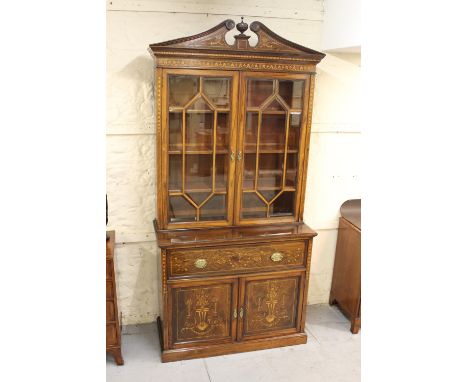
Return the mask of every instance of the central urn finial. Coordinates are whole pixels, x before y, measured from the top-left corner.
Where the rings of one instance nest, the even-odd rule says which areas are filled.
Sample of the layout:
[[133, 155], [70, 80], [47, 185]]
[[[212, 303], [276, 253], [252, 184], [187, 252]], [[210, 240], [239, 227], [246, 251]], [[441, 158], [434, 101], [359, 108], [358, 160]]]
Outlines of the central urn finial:
[[248, 28], [248, 24], [243, 21], [244, 17], [241, 17], [241, 22], [236, 25], [237, 30], [243, 35], [244, 33]]

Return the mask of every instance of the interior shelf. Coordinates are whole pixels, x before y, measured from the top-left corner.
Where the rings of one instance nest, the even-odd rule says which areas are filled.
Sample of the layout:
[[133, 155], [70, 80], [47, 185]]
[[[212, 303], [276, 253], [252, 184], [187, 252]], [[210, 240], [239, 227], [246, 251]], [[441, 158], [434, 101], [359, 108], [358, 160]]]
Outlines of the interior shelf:
[[[207, 154], [212, 155], [214, 150], [186, 150], [185, 154], [191, 155], [202, 154], [200, 155]], [[259, 154], [284, 154], [284, 149], [260, 149]], [[183, 151], [179, 150], [169, 150], [169, 155], [181, 155]], [[216, 150], [216, 155], [224, 155], [229, 153], [228, 150], [223, 149], [221, 150]], [[257, 151], [253, 149], [248, 149], [243, 153], [248, 154], [256, 154]], [[295, 150], [288, 149], [288, 154], [294, 154], [299, 151], [294, 149]]]
[[[186, 188], [185, 191], [186, 194], [195, 193], [211, 193], [212, 189], [210, 188]], [[180, 196], [181, 194], [181, 190], [174, 189], [170, 189], [169, 192], [169, 196]], [[223, 194], [223, 195], [227, 194], [227, 190], [215, 190], [215, 194]]]
[[[209, 109], [207, 110], [185, 110], [186, 113], [193, 114], [213, 113], [216, 111], [214, 110]], [[169, 110], [170, 113], [182, 113], [184, 110], [184, 108], [180, 107], [170, 107]], [[219, 109], [219, 108], [215, 110], [219, 113], [229, 113], [230, 111], [230, 109]]]
[[[211, 155], [213, 154], [213, 150], [187, 150], [186, 149], [185, 154], [192, 155], [196, 155], [201, 154], [199, 155], [204, 155], [208, 154]], [[181, 155], [183, 151], [179, 150], [169, 150], [169, 154], [172, 155], [177, 155], [177, 154]], [[228, 151], [224, 149], [220, 150], [216, 150], [216, 154], [219, 155], [224, 155], [228, 153]]]
[[[283, 188], [280, 186], [257, 186], [257, 191], [273, 191], [280, 190]], [[290, 192], [295, 192], [296, 190], [296, 188], [292, 187], [284, 187], [283, 191]], [[252, 189], [243, 189], [242, 192], [247, 193], [252, 193], [256, 192], [256, 190]]]

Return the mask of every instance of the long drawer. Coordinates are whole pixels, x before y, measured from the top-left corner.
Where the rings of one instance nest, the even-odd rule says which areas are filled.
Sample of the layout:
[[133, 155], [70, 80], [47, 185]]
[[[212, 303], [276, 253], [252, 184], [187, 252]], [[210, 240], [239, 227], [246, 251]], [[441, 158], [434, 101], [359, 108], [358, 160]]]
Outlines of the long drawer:
[[304, 266], [306, 257], [306, 241], [290, 241], [288, 242], [276, 242], [260, 244], [249, 244], [233, 247], [222, 246], [192, 249], [177, 249], [168, 252], [168, 273], [169, 277], [176, 277], [194, 275], [204, 275], [212, 273], [222, 273], [226, 274], [239, 272], [278, 269], [292, 267]]

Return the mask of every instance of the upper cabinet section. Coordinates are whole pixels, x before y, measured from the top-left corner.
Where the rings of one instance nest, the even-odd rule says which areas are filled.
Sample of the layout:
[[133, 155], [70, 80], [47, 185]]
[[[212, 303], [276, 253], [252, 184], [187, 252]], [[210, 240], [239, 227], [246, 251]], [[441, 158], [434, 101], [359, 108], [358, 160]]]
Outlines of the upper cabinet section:
[[[157, 169], [157, 216], [158, 228], [163, 230], [192, 228], [246, 226], [298, 222], [302, 220], [308, 153], [308, 145], [311, 122], [315, 66], [325, 55], [289, 41], [277, 35], [260, 22], [250, 23], [250, 30], [259, 38], [255, 45], [250, 44], [249, 25], [242, 21], [236, 25], [233, 20], [226, 20], [208, 31], [192, 36], [150, 45], [150, 50], [155, 62], [155, 85]], [[238, 31], [232, 46], [225, 39], [227, 32], [236, 27]]]
[[[321, 61], [325, 55], [319, 52], [292, 42], [283, 38], [272, 31], [260, 22], [256, 21], [250, 24], [250, 31], [257, 35], [259, 41], [254, 46], [250, 44], [250, 35], [244, 33], [249, 29], [249, 25], [242, 21], [236, 25], [233, 20], [228, 19], [208, 30], [199, 34], [187, 37], [149, 45], [149, 50], [155, 59], [156, 66], [163, 68], [187, 68], [239, 70], [294, 72], [310, 73], [315, 71], [315, 65]], [[235, 40], [233, 45], [228, 44], [225, 37], [227, 32], [236, 27], [240, 33], [234, 36]]]

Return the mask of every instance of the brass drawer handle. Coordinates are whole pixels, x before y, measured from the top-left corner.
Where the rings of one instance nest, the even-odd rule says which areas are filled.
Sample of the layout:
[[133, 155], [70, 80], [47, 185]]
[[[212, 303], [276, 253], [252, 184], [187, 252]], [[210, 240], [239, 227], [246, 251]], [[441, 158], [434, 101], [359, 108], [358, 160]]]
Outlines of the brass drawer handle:
[[241, 307], [239, 313], [239, 317], [242, 318], [243, 318], [243, 316], [244, 312], [243, 307]]
[[205, 259], [197, 259], [194, 263], [195, 267], [196, 267], [201, 269], [206, 267], [207, 265], [207, 260]]
[[277, 262], [281, 261], [284, 257], [284, 255], [280, 252], [276, 252], [274, 253], [273, 253], [270, 257], [273, 262]]
[[235, 159], [235, 152], [233, 151], [231, 151], [230, 157], [231, 161], [234, 161]]
[[237, 310], [238, 309], [234, 308], [234, 314], [233, 312], [234, 319], [237, 319]]
[[240, 161], [241, 161], [242, 157], [242, 151], [239, 151], [237, 155], [237, 160]]

